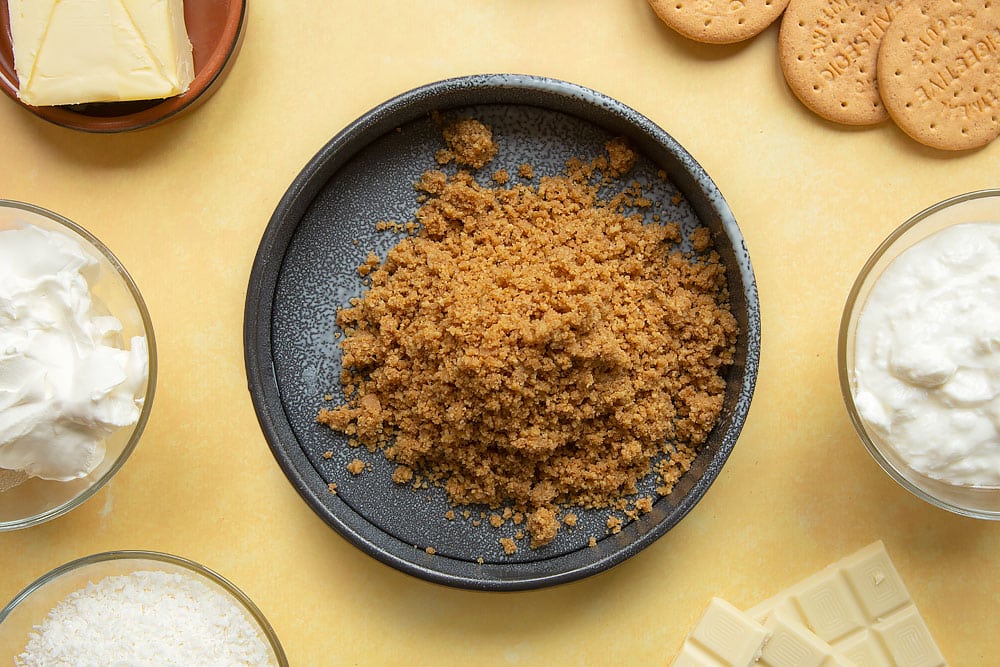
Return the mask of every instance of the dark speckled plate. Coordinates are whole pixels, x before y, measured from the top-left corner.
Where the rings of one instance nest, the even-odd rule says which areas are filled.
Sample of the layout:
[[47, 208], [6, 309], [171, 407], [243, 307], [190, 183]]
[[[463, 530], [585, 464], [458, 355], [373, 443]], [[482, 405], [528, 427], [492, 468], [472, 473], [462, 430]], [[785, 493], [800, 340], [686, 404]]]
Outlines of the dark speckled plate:
[[[664, 131], [633, 110], [599, 93], [565, 82], [522, 75], [483, 75], [443, 81], [414, 90], [378, 106], [337, 135], [306, 165], [278, 205], [264, 233], [251, 274], [245, 312], [245, 353], [250, 391], [263, 432], [281, 468], [310, 507], [345, 538], [379, 560], [408, 573], [443, 584], [486, 590], [510, 590], [540, 587], [577, 579], [609, 568], [641, 550], [675, 525], [702, 497], [732, 451], [750, 405], [759, 356], [759, 306], [751, 264], [738, 227], [720, 192], [697, 162]], [[442, 146], [439, 129], [429, 116], [434, 110], [453, 117], [470, 115], [490, 124], [501, 151], [479, 177], [485, 181], [500, 166], [514, 174], [522, 162], [533, 164], [536, 174], [560, 173], [569, 157], [597, 157], [610, 137], [626, 135], [642, 155], [634, 175], [662, 205], [658, 211], [688, 231], [701, 222], [709, 227], [728, 269], [733, 310], [740, 324], [737, 361], [731, 370], [723, 414], [710, 439], [671, 495], [657, 500], [653, 510], [614, 535], [606, 535], [607, 511], [580, 511], [576, 529], [562, 529], [555, 542], [530, 551], [524, 539], [517, 554], [505, 556], [497, 539], [516, 532], [510, 521], [498, 530], [478, 520], [480, 508], [474, 508], [470, 519], [445, 520], [449, 505], [441, 489], [418, 491], [391, 482], [392, 467], [380, 454], [349, 447], [343, 437], [314, 421], [327, 393], [339, 402], [340, 349], [334, 337], [336, 309], [363, 289], [356, 268], [372, 249], [382, 258], [400, 236], [374, 230], [377, 220], [412, 220], [417, 204], [413, 183], [434, 164], [433, 155]], [[356, 457], [370, 464], [370, 469], [355, 478], [345, 468]], [[650, 476], [640, 490], [651, 493], [655, 482]], [[667, 172], [667, 182], [655, 176], [660, 168]], [[587, 546], [591, 535], [598, 539], [596, 548]], [[337, 495], [328, 490], [329, 483], [337, 483]]]

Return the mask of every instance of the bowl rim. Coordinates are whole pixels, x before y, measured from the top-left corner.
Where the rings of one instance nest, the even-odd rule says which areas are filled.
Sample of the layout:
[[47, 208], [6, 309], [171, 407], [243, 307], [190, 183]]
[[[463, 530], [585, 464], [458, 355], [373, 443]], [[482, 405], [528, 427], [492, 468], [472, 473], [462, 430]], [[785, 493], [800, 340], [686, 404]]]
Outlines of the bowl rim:
[[129, 439], [121, 453], [105, 473], [80, 493], [60, 505], [31, 516], [9, 521], [0, 521], [0, 532], [31, 527], [59, 517], [84, 503], [106, 485], [123, 466], [136, 447], [147, 425], [153, 405], [157, 378], [157, 351], [153, 324], [148, 308], [136, 283], [125, 267], [109, 248], [93, 234], [77, 223], [55, 212], [37, 205], [16, 200], [0, 199], [0, 208], [18, 209], [43, 217], [66, 228], [87, 242], [111, 264], [132, 296], [141, 317], [148, 350], [146, 391], [138, 419], [133, 426]]
[[[851, 370], [849, 369], [848, 348], [851, 341], [851, 322], [856, 309], [863, 309], [864, 303], [858, 301], [864, 286], [871, 280], [876, 283], [878, 278], [873, 276], [872, 272], [885, 255], [894, 248], [901, 238], [925, 220], [941, 211], [962, 203], [987, 198], [1000, 198], [1000, 188], [986, 188], [956, 195], [932, 204], [907, 219], [890, 232], [871, 254], [858, 272], [846, 299], [838, 331], [837, 358], [838, 373], [841, 392], [849, 417], [858, 437], [866, 449], [882, 470], [907, 491], [929, 504], [956, 514], [972, 518], [991, 520], [1000, 520], [1000, 512], [971, 508], [940, 498], [921, 488], [910, 479], [892, 462], [887, 458], [871, 435], [855, 404]], [[919, 471], [912, 470], [913, 475], [924, 477]], [[983, 491], [996, 490], [984, 486]], [[912, 242], [904, 251], [920, 240]], [[977, 487], [959, 487], [973, 489]]]
[[257, 606], [240, 588], [217, 572], [193, 560], [163, 552], [148, 550], [114, 550], [93, 554], [75, 559], [51, 569], [24, 588], [8, 603], [0, 611], [0, 624], [36, 591], [65, 574], [96, 564], [117, 560], [140, 561], [152, 561], [158, 563], [165, 563], [182, 568], [194, 575], [205, 578], [218, 585], [250, 614], [277, 658], [279, 667], [288, 667], [288, 661], [277, 635], [264, 614]]
[[[280, 468], [307, 505], [341, 536], [363, 552], [400, 571], [436, 583], [472, 590], [507, 591], [533, 589], [569, 582], [604, 571], [646, 548], [680, 521], [707, 492], [734, 447], [749, 410], [759, 363], [760, 331], [760, 303], [745, 241], [729, 206], [708, 174], [674, 138], [646, 117], [616, 99], [580, 85], [546, 77], [520, 74], [480, 74], [452, 78], [426, 84], [395, 96], [369, 110], [330, 139], [302, 168], [278, 203], [262, 236], [249, 278], [244, 318], [244, 351], [249, 393], [266, 441]], [[413, 548], [372, 526], [345, 509], [340, 516], [327, 508], [310, 482], [311, 465], [301, 451], [292, 452], [281, 443], [296, 440], [283, 409], [270, 356], [273, 297], [285, 252], [297, 226], [287, 221], [300, 219], [323, 186], [358, 150], [356, 143], [366, 145], [402, 124], [420, 117], [426, 111], [489, 104], [529, 105], [552, 110], [568, 100], [583, 104], [580, 117], [609, 131], [625, 131], [639, 139], [639, 151], [657, 150], [670, 154], [669, 175], [686, 195], [697, 190], [698, 196], [688, 198], [700, 219], [717, 218], [726, 235], [724, 240], [738, 260], [738, 276], [732, 276], [730, 285], [741, 285], [738, 295], [729, 290], [734, 309], [746, 310], [748, 330], [740, 333], [747, 345], [741, 381], [734, 384], [735, 408], [717, 451], [689, 491], [671, 508], [669, 517], [639, 531], [637, 522], [631, 522], [617, 537], [634, 536], [628, 545], [601, 552], [585, 565], [539, 573], [530, 567], [539, 561], [518, 564], [525, 572], [501, 575], [480, 564], [481, 576], [472, 575], [475, 566], [437, 554], [430, 565], [407, 556]], [[578, 553], [571, 551], [545, 561], [569, 560]]]

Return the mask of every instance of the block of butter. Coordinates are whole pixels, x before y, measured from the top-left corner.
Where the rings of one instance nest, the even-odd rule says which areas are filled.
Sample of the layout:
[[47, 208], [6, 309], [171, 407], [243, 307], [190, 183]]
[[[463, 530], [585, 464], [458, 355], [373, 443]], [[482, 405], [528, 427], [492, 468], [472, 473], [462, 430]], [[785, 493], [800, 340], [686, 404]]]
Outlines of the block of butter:
[[185, 92], [194, 77], [192, 50], [184, 22], [183, 0], [7, 0], [15, 68], [19, 82], [18, 97], [26, 103], [35, 106], [167, 98]]

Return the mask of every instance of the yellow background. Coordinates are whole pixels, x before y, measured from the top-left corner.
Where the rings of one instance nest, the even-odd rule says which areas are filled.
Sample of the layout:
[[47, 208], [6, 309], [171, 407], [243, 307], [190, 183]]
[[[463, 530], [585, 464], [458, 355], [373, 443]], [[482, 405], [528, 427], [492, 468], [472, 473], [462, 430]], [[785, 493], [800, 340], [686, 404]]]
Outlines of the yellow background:
[[[952, 665], [991, 665], [1000, 659], [1000, 525], [955, 516], [916, 499], [883, 474], [855, 437], [839, 391], [835, 353], [841, 307], [856, 273], [876, 245], [901, 221], [936, 201], [970, 190], [999, 186], [1000, 144], [959, 156], [922, 148], [889, 123], [864, 130], [826, 123], [801, 106], [783, 82], [777, 56], [777, 24], [740, 46], [706, 46], [687, 41], [661, 24], [644, 0], [251, 0], [244, 46], [227, 81], [204, 106], [159, 128], [111, 137], [64, 130], [38, 119], [8, 99], [0, 99], [0, 197], [32, 202], [62, 214], [90, 229], [118, 255], [142, 289], [156, 326], [160, 371], [152, 418], [136, 451], [112, 483], [74, 512], [40, 526], [0, 536], [0, 603], [54, 566], [83, 555], [111, 549], [154, 549], [188, 557], [218, 571], [244, 590], [270, 619], [293, 665], [442, 664], [666, 664], [711, 597], [718, 594], [743, 609], [876, 539], [882, 539], [944, 653]], [[743, 229], [756, 272], [763, 315], [763, 349], [755, 399], [741, 439], [717, 482], [681, 525], [631, 560], [593, 578], [546, 590], [498, 595], [449, 589], [401, 574], [360, 553], [314, 515], [285, 479], [264, 442], [247, 393], [242, 344], [244, 295], [257, 243], [278, 200], [304, 164], [328, 139], [365, 111], [400, 92], [442, 78], [484, 72], [534, 73], [580, 83], [616, 98], [654, 120], [689, 150], [715, 180]]]

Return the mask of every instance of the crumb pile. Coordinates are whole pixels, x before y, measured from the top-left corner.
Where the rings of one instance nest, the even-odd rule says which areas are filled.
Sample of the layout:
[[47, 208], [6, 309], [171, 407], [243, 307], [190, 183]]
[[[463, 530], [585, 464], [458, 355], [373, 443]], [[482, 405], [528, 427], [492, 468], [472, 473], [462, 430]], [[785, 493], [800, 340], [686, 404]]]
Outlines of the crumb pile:
[[[398, 466], [394, 480], [408, 483], [415, 472], [444, 487], [452, 504], [508, 505], [526, 514], [532, 548], [553, 540], [559, 527], [559, 506], [608, 507], [637, 491], [637, 481], [651, 472], [653, 458], [665, 453], [657, 468], [664, 495], [689, 464], [718, 419], [725, 388], [723, 373], [733, 358], [737, 326], [730, 312], [724, 270], [704, 228], [692, 235], [693, 254], [676, 249], [682, 237], [677, 223], [642, 225], [641, 216], [623, 214], [623, 204], [648, 205], [640, 196], [620, 197], [610, 203], [599, 199], [597, 180], [617, 179], [635, 163], [635, 153], [618, 140], [608, 144], [608, 154], [588, 163], [573, 160], [564, 175], [540, 177], [537, 187], [521, 183], [497, 188], [482, 186], [464, 169], [449, 177], [437, 169], [426, 172], [416, 187], [425, 194], [416, 215], [420, 230], [394, 247], [380, 266], [368, 260], [360, 270], [371, 281], [367, 292], [338, 313], [338, 324], [345, 332], [342, 347], [344, 405], [319, 411], [318, 421], [348, 435], [352, 444], [380, 450]], [[436, 158], [481, 166], [497, 152], [483, 143], [482, 124], [474, 121], [445, 132], [449, 147]], [[462, 131], [472, 138], [474, 149], [460, 150]]]

